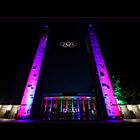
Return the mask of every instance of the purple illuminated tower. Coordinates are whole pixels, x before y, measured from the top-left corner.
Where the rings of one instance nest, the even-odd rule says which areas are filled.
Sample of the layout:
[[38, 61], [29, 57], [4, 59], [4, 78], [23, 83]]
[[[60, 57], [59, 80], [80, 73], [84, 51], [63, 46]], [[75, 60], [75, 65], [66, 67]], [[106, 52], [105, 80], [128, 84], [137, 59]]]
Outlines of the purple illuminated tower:
[[37, 84], [40, 73], [40, 71], [45, 50], [48, 37], [48, 28], [46, 25], [46, 29], [45, 32], [41, 37], [38, 47], [34, 60], [33, 65], [32, 63], [32, 68], [31, 68], [27, 83], [25, 89], [22, 99], [18, 113], [18, 115], [16, 115], [20, 118], [26, 118], [30, 116], [32, 106], [34, 97], [35, 95]]
[[110, 80], [105, 64], [100, 48], [98, 41], [96, 37], [96, 35], [93, 29], [92, 25], [90, 25], [89, 28], [89, 33], [91, 44], [92, 51], [94, 56], [95, 61], [98, 74], [98, 75], [100, 82], [101, 87], [104, 100], [105, 104], [108, 117], [111, 118], [121, 117], [121, 116], [118, 105], [116, 99], [114, 95], [114, 93]]

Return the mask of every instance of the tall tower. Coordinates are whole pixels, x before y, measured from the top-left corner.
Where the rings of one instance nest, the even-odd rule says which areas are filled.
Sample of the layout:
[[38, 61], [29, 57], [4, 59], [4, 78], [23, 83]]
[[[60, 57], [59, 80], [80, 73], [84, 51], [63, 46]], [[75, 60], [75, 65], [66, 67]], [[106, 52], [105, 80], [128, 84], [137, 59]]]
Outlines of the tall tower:
[[[74, 120], [94, 120], [97, 118], [97, 114], [96, 105], [100, 107], [100, 102], [99, 104], [94, 95], [98, 93], [96, 93], [90, 92], [92, 93], [85, 92], [86, 91], [88, 86], [86, 85], [86, 88], [84, 88], [83, 87], [85, 93], [73, 92], [66, 91], [65, 93], [54, 93], [50, 95], [45, 95], [45, 97], [43, 97], [42, 106], [41, 111], [42, 109], [42, 119], [49, 120], [58, 120], [56, 119], [63, 120], [67, 119]], [[96, 64], [96, 68], [98, 72], [98, 75], [102, 92], [108, 117], [111, 118], [116, 118], [121, 116], [119, 110], [114, 94], [113, 90], [108, 74], [102, 54], [94, 31], [91, 25], [90, 26], [88, 32], [89, 32], [90, 42], [91, 48], [94, 58]], [[25, 89], [17, 116], [20, 118], [26, 118], [30, 117], [31, 112], [35, 95], [41, 68], [42, 68], [42, 63], [48, 38], [48, 28], [47, 25], [44, 33], [41, 37], [36, 54], [34, 60], [28, 79]], [[75, 61], [77, 61], [72, 58], [75, 54], [75, 58], [78, 57], [77, 65], [81, 61], [80, 67], [83, 68], [83, 58], [84, 52], [85, 51], [77, 42], [69, 41], [63, 41], [61, 42], [57, 42], [57, 46], [59, 44], [62, 54], [64, 54], [64, 57], [71, 57], [71, 59]], [[63, 82], [67, 88], [64, 89], [70, 89], [69, 87], [73, 88], [73, 90], [76, 90], [78, 86], [81, 88], [85, 85], [79, 86], [78, 83], [77, 83], [72, 80], [73, 76], [69, 77], [69, 78], [72, 82], [67, 81]], [[70, 55], [66, 55], [64, 52], [64, 49], [67, 53], [69, 49]], [[80, 50], [80, 54], [79, 57], [76, 53]], [[63, 58], [58, 61], [64, 61], [65, 58]], [[68, 71], [68, 75], [71, 75], [71, 71]], [[81, 78], [82, 77], [76, 75], [80, 80]], [[54, 47], [57, 51], [58, 47], [58, 46]], [[76, 52], [72, 51], [73, 48], [73, 51], [75, 47]], [[85, 74], [80, 71], [76, 74], [80, 73]], [[81, 59], [82, 57], [82, 61], [78, 60]], [[74, 70], [76, 69], [72, 69], [72, 71]], [[58, 57], [56, 58], [59, 59]]]
[[121, 117], [121, 115], [119, 109], [114, 93], [110, 79], [105, 64], [100, 48], [96, 35], [92, 26], [91, 24], [89, 27], [89, 33], [91, 44], [92, 51], [94, 56], [95, 61], [98, 74], [99, 79], [100, 81], [100, 85], [102, 90], [102, 94], [104, 99], [105, 104], [108, 117], [111, 118], [117, 118]]
[[30, 115], [32, 107], [33, 102], [35, 95], [37, 85], [39, 76], [40, 75], [40, 71], [45, 50], [48, 37], [48, 28], [46, 25], [45, 29], [46, 27], [44, 34], [41, 36], [37, 51], [32, 65], [26, 86], [24, 92], [20, 106], [18, 113], [17, 117], [18, 116], [20, 118], [26, 118], [30, 117]]

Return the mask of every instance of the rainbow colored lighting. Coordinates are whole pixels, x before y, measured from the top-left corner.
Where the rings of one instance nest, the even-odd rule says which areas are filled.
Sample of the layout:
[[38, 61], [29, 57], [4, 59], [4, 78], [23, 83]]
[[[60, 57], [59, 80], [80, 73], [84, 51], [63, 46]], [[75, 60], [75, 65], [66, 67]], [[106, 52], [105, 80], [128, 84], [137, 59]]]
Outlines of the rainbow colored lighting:
[[[56, 97], [44, 97], [44, 99], [43, 103], [46, 111], [43, 118], [47, 120], [57, 120], [55, 119], [62, 120], [68, 120], [66, 119], [75, 120], [85, 120], [89, 119], [90, 120], [94, 120], [95, 117], [93, 116], [96, 115], [91, 112], [94, 108], [93, 107], [90, 103], [95, 104], [96, 100], [96, 98], [95, 97], [77, 96], [58, 96]], [[48, 107], [46, 110], [46, 104], [46, 102]], [[58, 106], [56, 108], [56, 104], [57, 102]], [[57, 109], [55, 111], [51, 111], [55, 109], [53, 108]], [[88, 105], [88, 108], [85, 107]], [[60, 111], [57, 110], [60, 109]], [[96, 113], [96, 110], [95, 111]]]
[[[92, 98], [95, 102], [95, 97], [80, 96], [58, 96], [60, 97], [56, 96], [58, 97], [44, 97], [44, 98], [47, 104], [48, 101], [50, 101], [50, 107], [49, 112], [51, 112], [52, 106], [52, 100], [53, 102], [53, 99], [58, 106], [58, 102], [60, 102], [60, 111], [61, 113], [69, 111], [68, 110], [69, 101], [71, 100], [72, 110], [72, 112], [76, 112], [75, 111], [79, 113], [80, 113], [80, 100], [82, 101], [83, 111], [84, 113], [86, 110], [85, 105], [85, 101], [88, 101], [88, 107], [89, 111], [91, 107], [90, 106], [90, 101]], [[66, 108], [63, 110], [63, 103], [64, 99], [65, 101]], [[77, 106], [75, 109], [74, 102], [75, 100], [76, 102]]]
[[98, 74], [98, 75], [100, 82], [101, 87], [103, 96], [104, 97], [104, 101], [106, 106], [107, 113], [109, 118], [121, 117], [121, 116], [118, 105], [116, 99], [114, 95], [114, 93], [110, 80], [105, 64], [100, 48], [98, 41], [96, 37], [96, 35], [93, 29], [92, 25], [90, 25], [89, 28], [89, 33], [91, 44], [91, 46], [93, 54], [95, 61]]
[[24, 92], [23, 97], [21, 102], [20, 107], [18, 111], [18, 115], [16, 115], [20, 118], [26, 118], [30, 116], [32, 106], [34, 97], [35, 97], [35, 93], [36, 89], [39, 76], [41, 67], [44, 54], [44, 52], [45, 50], [48, 37], [48, 28], [46, 25], [46, 33], [44, 33], [40, 40], [36, 54], [32, 66], [28, 79]]

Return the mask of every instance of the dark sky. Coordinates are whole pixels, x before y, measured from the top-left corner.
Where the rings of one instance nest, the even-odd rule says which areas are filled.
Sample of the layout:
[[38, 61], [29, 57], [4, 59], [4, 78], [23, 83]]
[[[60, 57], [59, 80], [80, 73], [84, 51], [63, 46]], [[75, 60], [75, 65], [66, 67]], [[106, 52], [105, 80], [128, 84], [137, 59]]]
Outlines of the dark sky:
[[[52, 19], [26, 18], [1, 18], [0, 21], [0, 65], [1, 63], [0, 72], [0, 101], [4, 103], [15, 102], [19, 102], [23, 93], [26, 83], [27, 79], [33, 60], [38, 44], [40, 35], [42, 31], [45, 24], [49, 24], [52, 27], [63, 23], [65, 25], [66, 22], [73, 25], [75, 24], [79, 24], [79, 26], [85, 25], [91, 22], [93, 23], [99, 40], [106, 63], [110, 75], [116, 74], [120, 76], [122, 84], [123, 84], [127, 87], [131, 87], [139, 89], [139, 81], [140, 77], [139, 72], [140, 71], [139, 64], [140, 29], [140, 18], [89, 18], [69, 19], [63, 18], [65, 19], [58, 19], [60, 18], [55, 19], [51, 18]], [[61, 33], [60, 35], [60, 41], [61, 39]]]
[[[50, 35], [49, 35], [47, 48], [46, 51], [46, 56], [44, 59], [42, 70], [42, 74], [40, 79], [42, 79], [42, 81], [40, 84], [40, 88], [41, 88], [45, 89], [41, 92], [51, 92], [49, 93], [58, 92], [91, 92], [91, 88], [95, 86], [93, 78], [92, 72], [95, 73], [95, 69], [93, 72], [91, 69], [87, 50], [86, 45], [86, 41], [87, 33], [86, 24], [83, 23], [79, 24], [78, 22], [68, 21], [63, 21], [63, 23], [61, 22], [56, 24], [51, 24], [49, 30]], [[77, 46], [73, 48], [64, 48], [58, 44], [61, 42], [66, 42], [68, 41], [73, 42], [77, 42]]]

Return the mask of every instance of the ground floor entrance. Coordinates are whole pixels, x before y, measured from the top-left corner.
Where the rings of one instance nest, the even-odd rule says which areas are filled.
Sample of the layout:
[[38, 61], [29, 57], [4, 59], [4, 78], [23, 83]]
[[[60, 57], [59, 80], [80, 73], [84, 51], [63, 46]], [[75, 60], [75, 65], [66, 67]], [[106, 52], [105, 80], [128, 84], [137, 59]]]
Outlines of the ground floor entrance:
[[41, 110], [41, 115], [43, 120], [96, 120], [97, 118], [96, 102], [96, 98], [95, 97], [77, 96], [60, 96], [56, 97], [44, 97], [43, 100]]

